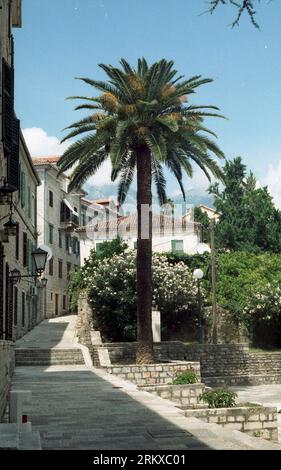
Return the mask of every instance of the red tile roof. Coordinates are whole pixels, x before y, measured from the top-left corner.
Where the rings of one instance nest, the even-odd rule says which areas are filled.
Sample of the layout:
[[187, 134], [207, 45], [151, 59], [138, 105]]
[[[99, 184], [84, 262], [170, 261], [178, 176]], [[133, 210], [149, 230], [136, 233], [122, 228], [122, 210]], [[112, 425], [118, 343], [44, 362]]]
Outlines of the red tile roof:
[[[115, 231], [121, 234], [130, 231], [137, 232], [137, 213], [130, 214], [132, 215], [118, 217], [108, 220], [101, 220], [96, 223], [91, 223], [85, 226], [78, 227], [75, 231], [81, 233], [96, 232], [97, 236], [107, 236], [109, 231], [113, 235]], [[186, 232], [190, 233], [194, 231], [196, 226], [201, 226], [198, 223], [180, 218], [173, 218], [169, 216], [160, 216], [160, 214], [153, 214], [152, 219], [152, 226], [154, 230], [161, 230], [162, 228], [167, 231]]]
[[60, 158], [60, 156], [47, 156], [43, 157], [33, 157], [32, 160], [34, 165], [52, 164], [56, 164]]

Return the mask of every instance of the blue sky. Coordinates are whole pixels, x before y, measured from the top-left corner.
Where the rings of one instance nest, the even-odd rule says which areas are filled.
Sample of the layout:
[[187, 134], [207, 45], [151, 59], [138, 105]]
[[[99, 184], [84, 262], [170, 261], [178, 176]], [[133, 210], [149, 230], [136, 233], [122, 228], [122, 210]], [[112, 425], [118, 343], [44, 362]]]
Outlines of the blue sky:
[[[199, 15], [207, 8], [206, 0], [74, 0], [23, 0], [23, 28], [14, 32], [16, 44], [16, 108], [24, 129], [39, 128], [43, 130], [41, 134], [29, 132], [27, 139], [33, 153], [38, 153], [39, 144], [43, 154], [56, 149], [56, 138], [61, 139], [63, 128], [84, 114], [73, 111], [74, 103], [64, 100], [66, 96], [77, 94], [92, 94], [91, 88], [73, 78], [77, 76], [105, 78], [97, 64], [101, 62], [116, 64], [122, 56], [134, 64], [139, 56], [145, 56], [150, 62], [164, 57], [173, 60], [178, 71], [187, 77], [196, 74], [214, 78], [214, 83], [201, 87], [193, 98], [195, 104], [217, 104], [228, 120], [213, 120], [207, 124], [218, 133], [218, 142], [229, 159], [240, 154], [261, 181], [273, 186], [272, 192], [278, 191], [280, 179], [276, 179], [277, 172], [281, 177], [281, 61], [280, 57], [281, 37], [280, 23], [281, 15], [281, 1], [275, 0], [259, 4], [257, 19], [261, 26], [261, 31], [255, 30], [247, 17], [242, 18], [239, 28], [232, 29], [229, 25], [235, 14], [231, 8], [222, 7], [213, 15]], [[171, 192], [178, 188], [172, 179], [169, 186]]]

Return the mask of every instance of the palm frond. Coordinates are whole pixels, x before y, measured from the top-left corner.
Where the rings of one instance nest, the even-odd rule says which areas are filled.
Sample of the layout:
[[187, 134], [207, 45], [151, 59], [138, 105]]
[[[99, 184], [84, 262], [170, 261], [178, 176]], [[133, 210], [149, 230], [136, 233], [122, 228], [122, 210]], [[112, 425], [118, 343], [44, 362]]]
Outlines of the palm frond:
[[136, 156], [135, 152], [131, 152], [128, 157], [126, 162], [124, 162], [124, 167], [121, 173], [121, 179], [118, 188], [118, 203], [123, 204], [125, 200], [130, 187], [133, 180], [135, 171], [136, 163]]
[[162, 205], [167, 202], [166, 187], [166, 181], [163, 170], [161, 165], [153, 155], [152, 156], [151, 162], [152, 166], [152, 175], [156, 188], [159, 201], [160, 205]]
[[70, 191], [77, 188], [81, 188], [84, 183], [86, 182], [89, 177], [96, 173], [96, 172], [100, 167], [107, 157], [106, 152], [100, 151], [92, 155], [89, 159], [87, 154], [82, 160], [81, 158], [77, 166], [74, 170], [70, 177], [70, 181], [68, 189]]

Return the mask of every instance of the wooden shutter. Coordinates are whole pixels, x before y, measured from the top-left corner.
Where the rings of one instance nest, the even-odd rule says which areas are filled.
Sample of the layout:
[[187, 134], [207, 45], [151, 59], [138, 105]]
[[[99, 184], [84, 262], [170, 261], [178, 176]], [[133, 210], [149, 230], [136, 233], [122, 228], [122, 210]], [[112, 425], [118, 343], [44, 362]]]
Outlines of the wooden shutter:
[[26, 197], [26, 179], [25, 174], [22, 170], [21, 175], [21, 187], [20, 191], [21, 197], [21, 207], [23, 208], [25, 207]]
[[23, 266], [26, 267], [27, 265], [27, 258], [28, 248], [27, 233], [23, 233]]
[[19, 257], [19, 223], [17, 223], [16, 231], [17, 229], [16, 235], [15, 252], [15, 256], [18, 261]]
[[2, 140], [4, 148], [4, 153], [5, 157], [9, 157], [12, 151], [13, 133], [14, 105], [13, 100], [14, 102], [14, 74], [13, 70], [5, 60], [6, 59], [2, 59]]
[[3, 339], [4, 335], [3, 329], [4, 325], [4, 288], [3, 284], [4, 280], [4, 250], [2, 244], [0, 244], [0, 339]]
[[10, 186], [14, 188], [15, 191], [19, 189], [19, 158], [20, 126], [20, 121], [13, 117], [13, 121], [12, 130], [13, 130], [12, 137], [12, 148], [10, 153], [7, 159], [7, 181]]
[[28, 190], [27, 194], [27, 198], [28, 212], [28, 217], [31, 218], [31, 189], [29, 185], [27, 189]]

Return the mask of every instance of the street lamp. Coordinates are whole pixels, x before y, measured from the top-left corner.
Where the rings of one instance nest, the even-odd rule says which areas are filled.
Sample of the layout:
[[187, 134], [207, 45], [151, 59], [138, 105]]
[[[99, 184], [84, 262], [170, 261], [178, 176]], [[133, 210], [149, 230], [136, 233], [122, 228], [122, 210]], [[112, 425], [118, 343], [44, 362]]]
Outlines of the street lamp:
[[39, 276], [41, 275], [45, 268], [46, 263], [48, 255], [48, 253], [40, 248], [37, 248], [36, 250], [32, 252], [32, 256], [34, 261], [36, 271]]
[[198, 312], [199, 332], [199, 341], [201, 345], [204, 341], [203, 329], [202, 324], [202, 302], [200, 284], [200, 280], [203, 278], [204, 274], [202, 270], [200, 269], [195, 269], [193, 273], [194, 278], [197, 282], [197, 292], [198, 308]]
[[18, 223], [14, 220], [12, 219], [12, 215], [10, 215], [8, 222], [7, 221], [4, 225], [4, 234], [8, 236], [16, 236], [17, 234], [17, 229]]
[[48, 282], [47, 278], [42, 278], [41, 280], [41, 284], [42, 288], [45, 288], [47, 284], [47, 280]]
[[[44, 271], [48, 255], [46, 251], [39, 248], [36, 249], [36, 250], [31, 253], [32, 257], [34, 261], [36, 272], [36, 274], [26, 275], [22, 275], [17, 269], [13, 269], [10, 274], [9, 278], [12, 283], [12, 284], [16, 284], [18, 282], [23, 278], [34, 278], [35, 282], [38, 277], [40, 277], [43, 272]], [[46, 287], [47, 281], [47, 279], [43, 278], [41, 282], [42, 283], [42, 287]]]
[[8, 184], [5, 178], [2, 178], [3, 184], [0, 188], [0, 205], [10, 205], [12, 201], [12, 195], [15, 189]]

